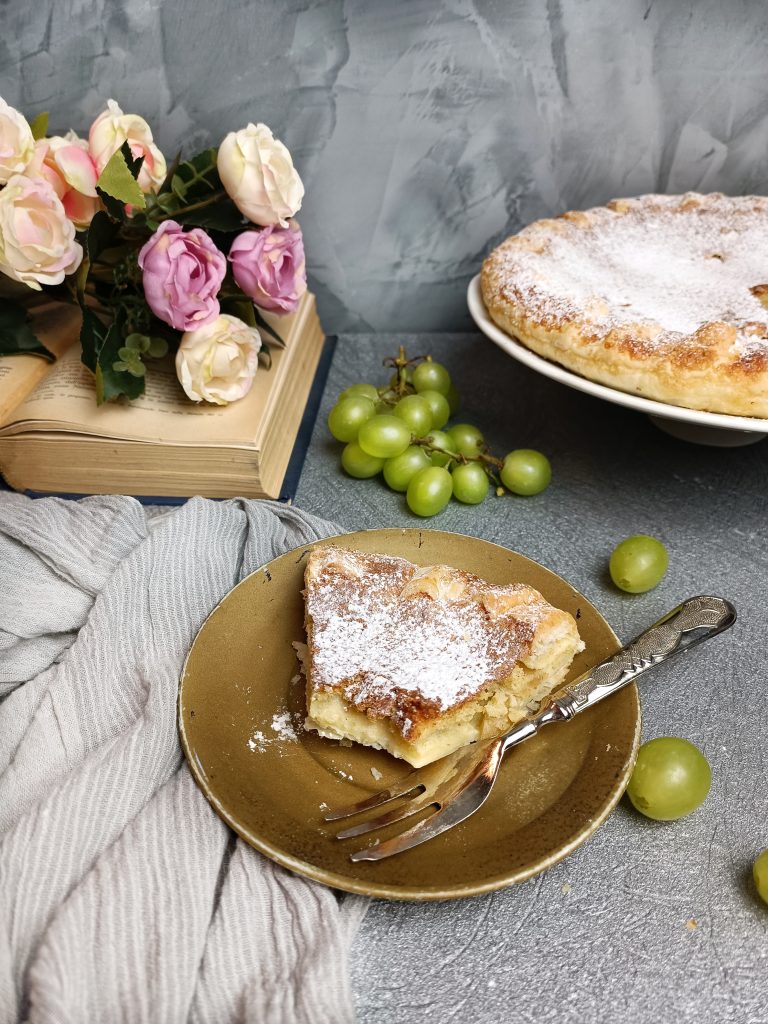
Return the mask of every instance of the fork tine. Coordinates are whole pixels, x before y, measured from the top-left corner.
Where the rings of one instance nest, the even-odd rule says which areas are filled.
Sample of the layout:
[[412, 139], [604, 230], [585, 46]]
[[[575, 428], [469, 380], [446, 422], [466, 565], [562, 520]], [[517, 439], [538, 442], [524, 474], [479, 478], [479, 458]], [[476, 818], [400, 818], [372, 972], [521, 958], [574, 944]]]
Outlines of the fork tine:
[[433, 804], [440, 806], [433, 797], [428, 799], [422, 796], [420, 800], [417, 796], [406, 804], [397, 807], [375, 818], [367, 820], [342, 830], [336, 834], [336, 839], [344, 839], [363, 834], [374, 830], [406, 819], [418, 813]]
[[378, 861], [416, 846], [451, 828], [472, 814], [478, 808], [474, 807], [468, 810], [463, 810], [455, 804], [450, 804], [436, 810], [432, 814], [397, 836], [376, 845], [367, 847], [350, 854], [351, 862], [368, 861]]
[[323, 816], [324, 821], [333, 821], [345, 818], [379, 806], [400, 798], [415, 795], [424, 791], [426, 787], [424, 783], [412, 777], [418, 773], [414, 772], [405, 777], [404, 784], [397, 788], [392, 786], [372, 796], [352, 805], [333, 811], [326, 812]]

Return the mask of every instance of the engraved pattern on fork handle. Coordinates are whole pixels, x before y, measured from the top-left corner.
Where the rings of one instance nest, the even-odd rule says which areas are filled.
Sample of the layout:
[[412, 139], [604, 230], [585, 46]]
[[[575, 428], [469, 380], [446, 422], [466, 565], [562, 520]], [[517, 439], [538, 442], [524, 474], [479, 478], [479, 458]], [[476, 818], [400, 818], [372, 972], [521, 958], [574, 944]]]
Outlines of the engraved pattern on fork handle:
[[[549, 715], [544, 708], [545, 721], [568, 719], [621, 688], [652, 665], [660, 663], [677, 653], [682, 653], [730, 627], [736, 619], [736, 612], [732, 605], [723, 598], [711, 596], [697, 596], [687, 600], [616, 653], [567, 686], [551, 702]], [[553, 718], [551, 711], [560, 712]]]

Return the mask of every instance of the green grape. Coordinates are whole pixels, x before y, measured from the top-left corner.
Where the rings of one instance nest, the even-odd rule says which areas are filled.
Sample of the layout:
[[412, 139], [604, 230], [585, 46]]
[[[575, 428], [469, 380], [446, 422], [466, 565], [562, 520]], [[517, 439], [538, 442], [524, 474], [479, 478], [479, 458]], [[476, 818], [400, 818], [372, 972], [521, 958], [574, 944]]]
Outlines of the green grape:
[[406, 496], [407, 504], [411, 511], [420, 516], [425, 517], [433, 516], [439, 512], [446, 506], [452, 495], [452, 483], [451, 474], [442, 467], [431, 466], [417, 472], [412, 478], [408, 485]]
[[413, 476], [422, 469], [427, 468], [431, 465], [430, 458], [423, 448], [416, 446], [409, 446], [403, 453], [386, 461], [384, 465], [383, 475], [388, 486], [394, 491], [405, 492]]
[[610, 557], [609, 570], [611, 578], [617, 587], [628, 593], [643, 593], [655, 587], [665, 575], [669, 562], [667, 550], [661, 542], [649, 536], [637, 535], [628, 538], [617, 545]]
[[339, 441], [348, 442], [355, 440], [362, 425], [375, 415], [374, 403], [370, 399], [358, 395], [340, 399], [332, 409], [328, 417], [328, 426], [332, 435]]
[[395, 372], [391, 377], [389, 383], [390, 388], [395, 389], [397, 388], [400, 381], [404, 380], [406, 384], [413, 384], [413, 371], [411, 367], [406, 367]]
[[341, 455], [341, 463], [343, 468], [349, 475], [358, 479], [366, 479], [377, 475], [384, 466], [385, 462], [384, 458], [377, 458], [366, 453], [357, 442], [350, 442], [344, 448]]
[[434, 447], [441, 449], [441, 452], [431, 452], [431, 461], [433, 465], [443, 467], [447, 465], [451, 460], [454, 449], [454, 444], [449, 434], [440, 430], [431, 430], [426, 440]]
[[419, 393], [418, 397], [428, 404], [431, 412], [432, 420], [431, 426], [436, 429], [441, 429], [447, 422], [450, 416], [450, 409], [449, 404], [445, 396], [434, 390], [426, 390]]
[[373, 385], [365, 383], [360, 383], [352, 385], [341, 392], [337, 401], [347, 397], [358, 396], [366, 397], [375, 403], [379, 401], [379, 393], [377, 388]]
[[401, 399], [394, 408], [394, 415], [402, 419], [414, 434], [421, 436], [427, 433], [432, 427], [432, 416], [430, 404], [419, 395], [410, 395]]
[[409, 446], [411, 438], [411, 431], [402, 419], [390, 414], [374, 415], [363, 424], [358, 435], [358, 442], [365, 453], [383, 459], [394, 457], [402, 453]]
[[416, 366], [413, 372], [413, 386], [417, 392], [432, 390], [437, 391], [443, 395], [447, 395], [451, 385], [451, 379], [448, 370], [440, 364], [427, 359]]
[[768, 903], [768, 849], [762, 852], [755, 860], [753, 866], [753, 878], [758, 893], [760, 897], [764, 902]]
[[449, 404], [450, 414], [452, 417], [457, 413], [460, 407], [461, 401], [459, 393], [452, 382], [446, 396]]
[[505, 456], [500, 475], [503, 485], [514, 494], [530, 496], [537, 494], [546, 489], [551, 480], [551, 466], [548, 459], [540, 452], [529, 449], [519, 449], [509, 453]]
[[705, 799], [711, 786], [711, 769], [705, 757], [698, 748], [685, 739], [674, 737], [663, 737], [644, 743], [640, 748], [637, 759], [627, 790], [628, 796], [635, 808], [647, 817], [657, 820], [674, 820], [693, 812]]
[[460, 423], [452, 427], [447, 431], [453, 442], [453, 449], [460, 454], [470, 457], [475, 456], [481, 451], [484, 443], [483, 435], [477, 427], [469, 424]]
[[480, 504], [485, 498], [489, 489], [489, 478], [483, 466], [478, 461], [456, 465], [452, 472], [453, 494], [456, 499], [467, 504]]

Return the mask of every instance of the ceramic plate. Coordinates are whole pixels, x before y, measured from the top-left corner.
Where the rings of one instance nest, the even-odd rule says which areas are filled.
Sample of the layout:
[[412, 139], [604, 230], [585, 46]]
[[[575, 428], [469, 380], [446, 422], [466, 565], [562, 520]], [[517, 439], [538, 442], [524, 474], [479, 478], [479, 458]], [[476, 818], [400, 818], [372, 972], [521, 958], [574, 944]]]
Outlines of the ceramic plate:
[[724, 447], [753, 443], [768, 435], [768, 420], [700, 411], [667, 404], [615, 389], [588, 379], [538, 355], [500, 328], [490, 317], [483, 302], [479, 274], [470, 281], [467, 298], [470, 314], [480, 330], [506, 352], [522, 363], [547, 377], [594, 396], [648, 414], [657, 425], [668, 432], [684, 440]]
[[[640, 726], [638, 694], [634, 684], [567, 724], [554, 726], [507, 754], [491, 798], [474, 817], [428, 843], [381, 862], [352, 864], [347, 857], [362, 839], [335, 840], [332, 826], [321, 820], [322, 809], [353, 803], [407, 774], [409, 766], [387, 754], [356, 745], [345, 747], [302, 730], [306, 698], [292, 641], [303, 641], [303, 571], [310, 544], [287, 553], [245, 578], [211, 613], [196, 637], [183, 670], [179, 696], [179, 727], [182, 744], [195, 779], [219, 815], [248, 843], [288, 869], [343, 890], [392, 899], [431, 900], [454, 898], [495, 890], [530, 877], [566, 856], [598, 828], [621, 797], [636, 755]], [[560, 577], [525, 557], [479, 539], [424, 529], [390, 529], [353, 533], [321, 542], [404, 557], [422, 565], [445, 563], [476, 573], [496, 585], [520, 580], [538, 589], [550, 602], [573, 613], [587, 648], [575, 661], [572, 672], [575, 676], [619, 647], [615, 634], [593, 606]]]

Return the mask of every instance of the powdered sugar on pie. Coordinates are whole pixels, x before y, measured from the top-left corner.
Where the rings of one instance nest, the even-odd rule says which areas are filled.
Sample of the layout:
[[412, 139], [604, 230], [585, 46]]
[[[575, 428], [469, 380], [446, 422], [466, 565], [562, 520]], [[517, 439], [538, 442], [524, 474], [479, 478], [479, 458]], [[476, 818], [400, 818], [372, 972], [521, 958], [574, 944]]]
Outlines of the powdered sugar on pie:
[[683, 196], [645, 196], [534, 223], [499, 246], [484, 263], [481, 282], [484, 301], [494, 321], [533, 350], [592, 379], [629, 391], [692, 408], [762, 417], [768, 415], [768, 310], [760, 299], [768, 294], [768, 198], [687, 194]]

